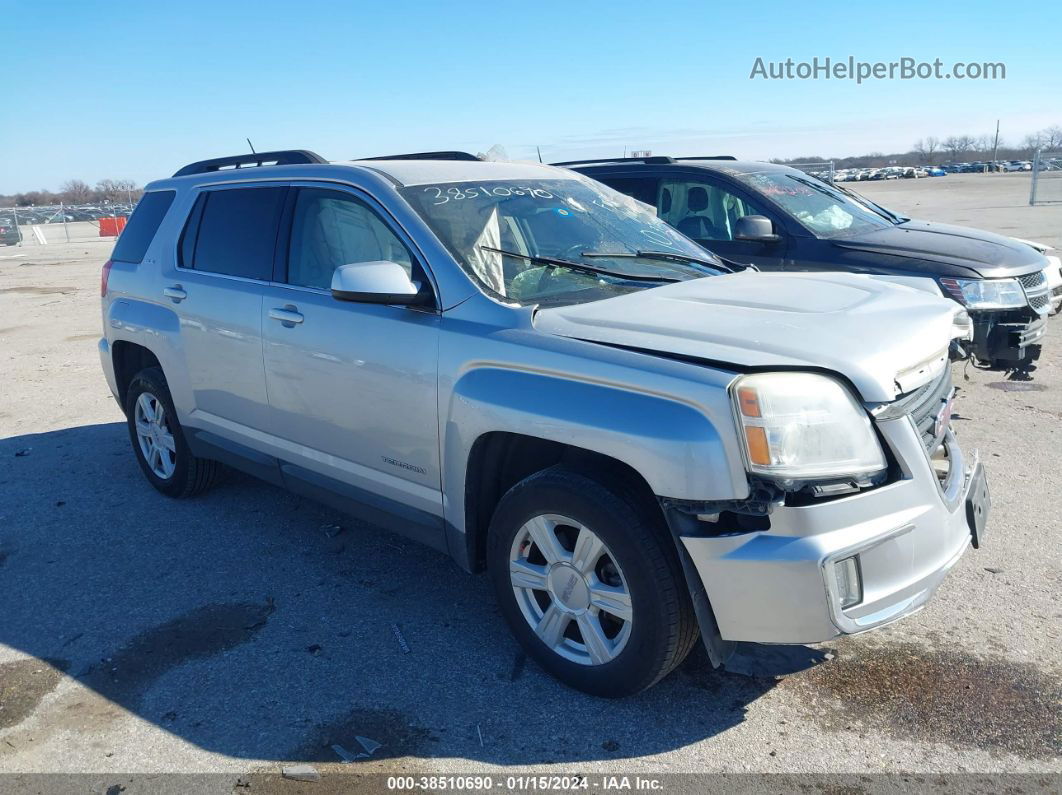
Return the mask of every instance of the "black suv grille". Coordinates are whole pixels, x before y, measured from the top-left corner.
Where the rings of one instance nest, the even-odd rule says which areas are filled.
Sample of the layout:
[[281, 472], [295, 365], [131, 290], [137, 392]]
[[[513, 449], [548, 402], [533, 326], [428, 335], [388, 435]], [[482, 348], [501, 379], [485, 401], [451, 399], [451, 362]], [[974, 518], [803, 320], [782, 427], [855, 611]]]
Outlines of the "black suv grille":
[[926, 450], [932, 452], [938, 446], [950, 420], [937, 432], [937, 418], [953, 391], [950, 367], [946, 367], [944, 371], [934, 380], [898, 399], [890, 414], [900, 411], [907, 413], [912, 417]]
[[1030, 306], [1035, 310], [1039, 310], [1046, 306], [1050, 301], [1050, 296], [1045, 293], [1041, 294], [1028, 296]]
[[1022, 285], [1027, 290], [1031, 290], [1036, 291], [1046, 286], [1046, 278], [1042, 270], [1038, 272], [1019, 277], [1018, 278]]
[[1047, 283], [1046, 274], [1042, 271], [1017, 277], [1025, 291], [1030, 307], [1039, 314], [1045, 314], [1049, 309], [1051, 298]]

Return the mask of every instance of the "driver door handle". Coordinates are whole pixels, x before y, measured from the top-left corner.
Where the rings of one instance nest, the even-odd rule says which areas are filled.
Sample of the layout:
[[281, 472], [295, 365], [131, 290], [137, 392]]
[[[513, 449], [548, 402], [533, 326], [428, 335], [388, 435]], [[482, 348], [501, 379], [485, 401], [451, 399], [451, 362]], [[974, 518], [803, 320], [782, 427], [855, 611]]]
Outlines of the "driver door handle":
[[170, 298], [176, 303], [178, 303], [188, 297], [187, 294], [182, 288], [180, 284], [164, 288], [163, 292], [164, 296]]
[[301, 324], [304, 320], [304, 316], [292, 308], [271, 308], [268, 313], [270, 318], [278, 321], [288, 326], [297, 324]]

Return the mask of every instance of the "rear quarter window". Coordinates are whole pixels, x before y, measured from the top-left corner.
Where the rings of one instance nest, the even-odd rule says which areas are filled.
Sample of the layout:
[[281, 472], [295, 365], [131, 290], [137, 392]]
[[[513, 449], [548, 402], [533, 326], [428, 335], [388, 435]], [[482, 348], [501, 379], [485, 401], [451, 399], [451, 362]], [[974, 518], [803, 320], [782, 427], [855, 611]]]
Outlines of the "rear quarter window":
[[142, 261], [163, 219], [175, 198], [175, 191], [156, 191], [145, 194], [137, 205], [117, 241], [110, 259], [119, 261], [138, 264]]

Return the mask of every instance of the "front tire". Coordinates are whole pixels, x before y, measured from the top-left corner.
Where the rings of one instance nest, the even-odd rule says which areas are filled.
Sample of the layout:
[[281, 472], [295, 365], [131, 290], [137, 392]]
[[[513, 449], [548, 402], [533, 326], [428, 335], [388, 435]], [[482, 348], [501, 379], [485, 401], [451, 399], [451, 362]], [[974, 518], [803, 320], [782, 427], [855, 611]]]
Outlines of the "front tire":
[[187, 445], [162, 370], [156, 366], [139, 371], [132, 380], [126, 394], [125, 411], [133, 449], [144, 475], [158, 491], [170, 497], [181, 498], [196, 495], [213, 485], [223, 472], [220, 462], [194, 457]]
[[681, 663], [699, 635], [687, 587], [672, 539], [656, 506], [604, 478], [557, 466], [532, 475], [512, 488], [500, 501], [488, 531], [487, 563], [501, 610], [521, 645], [543, 668], [569, 686], [596, 696], [625, 697], [651, 687]]

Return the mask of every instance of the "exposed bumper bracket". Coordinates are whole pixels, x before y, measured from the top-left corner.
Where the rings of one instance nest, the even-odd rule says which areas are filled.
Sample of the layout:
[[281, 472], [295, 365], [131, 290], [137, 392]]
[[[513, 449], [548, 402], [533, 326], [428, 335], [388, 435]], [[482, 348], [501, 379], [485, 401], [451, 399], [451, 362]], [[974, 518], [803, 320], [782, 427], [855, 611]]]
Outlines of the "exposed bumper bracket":
[[736, 642], [724, 640], [721, 636], [717, 622], [702, 579], [687, 549], [680, 539], [680, 535], [696, 533], [698, 523], [694, 515], [676, 510], [673, 506], [664, 505], [665, 517], [679, 556], [701, 634], [701, 638], [713, 667], [718, 668], [725, 664], [736, 649]]

